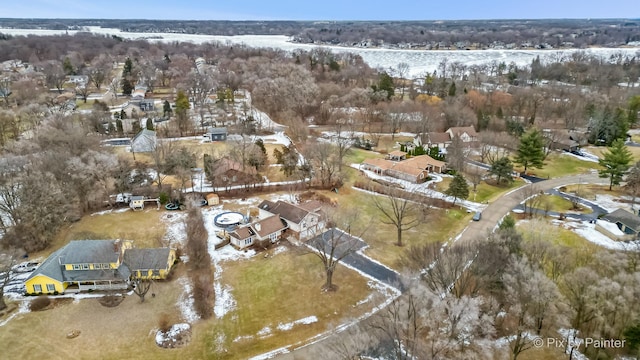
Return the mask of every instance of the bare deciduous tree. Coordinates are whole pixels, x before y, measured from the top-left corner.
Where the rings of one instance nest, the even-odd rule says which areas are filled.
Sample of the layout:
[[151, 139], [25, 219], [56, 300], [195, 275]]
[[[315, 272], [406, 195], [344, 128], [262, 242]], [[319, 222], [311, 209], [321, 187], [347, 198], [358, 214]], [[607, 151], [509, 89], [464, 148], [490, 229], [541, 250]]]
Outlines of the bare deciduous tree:
[[426, 209], [420, 204], [410, 198], [410, 194], [402, 192], [398, 190], [390, 190], [388, 194], [383, 196], [373, 196], [374, 205], [381, 213], [383, 223], [392, 225], [396, 228], [397, 238], [396, 246], [403, 246], [402, 237], [403, 232], [418, 226], [424, 218]]
[[322, 287], [323, 291], [336, 291], [337, 287], [333, 282], [333, 275], [338, 264], [347, 256], [361, 248], [363, 244], [360, 240], [339, 229], [332, 227], [307, 242], [307, 245], [313, 248], [313, 252], [320, 260], [324, 267], [326, 278], [325, 284]]

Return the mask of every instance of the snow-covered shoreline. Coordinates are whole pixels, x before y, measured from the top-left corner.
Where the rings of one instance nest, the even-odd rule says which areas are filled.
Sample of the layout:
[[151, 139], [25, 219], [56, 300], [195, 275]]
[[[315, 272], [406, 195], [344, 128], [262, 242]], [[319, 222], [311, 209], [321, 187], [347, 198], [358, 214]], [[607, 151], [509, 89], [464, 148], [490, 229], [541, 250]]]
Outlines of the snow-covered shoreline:
[[[444, 59], [450, 62], [459, 62], [470, 66], [475, 65], [488, 65], [494, 62], [513, 63], [520, 67], [529, 66], [536, 57], [540, 57], [542, 62], [551, 61], [560, 57], [569, 58], [573, 53], [582, 52], [595, 55], [607, 60], [611, 55], [621, 53], [628, 56], [634, 56], [640, 48], [604, 48], [540, 50], [522, 49], [452, 50], [425, 50], [351, 47], [297, 43], [292, 42], [289, 36], [281, 35], [239, 35], [233, 36], [167, 33], [124, 32], [115, 28], [104, 28], [96, 26], [88, 26], [83, 31], [104, 35], [116, 35], [127, 40], [146, 40], [152, 42], [189, 42], [197, 44], [212, 42], [228, 43], [253, 47], [274, 48], [290, 52], [298, 49], [309, 50], [320, 47], [325, 48], [337, 53], [354, 53], [360, 55], [371, 67], [385, 69], [393, 68], [399, 63], [407, 63], [410, 67], [408, 75], [414, 77], [433, 72]], [[63, 35], [73, 35], [81, 31], [75, 30], [12, 29], [0, 28], [0, 33], [17, 36], [38, 35], [42, 36]]]

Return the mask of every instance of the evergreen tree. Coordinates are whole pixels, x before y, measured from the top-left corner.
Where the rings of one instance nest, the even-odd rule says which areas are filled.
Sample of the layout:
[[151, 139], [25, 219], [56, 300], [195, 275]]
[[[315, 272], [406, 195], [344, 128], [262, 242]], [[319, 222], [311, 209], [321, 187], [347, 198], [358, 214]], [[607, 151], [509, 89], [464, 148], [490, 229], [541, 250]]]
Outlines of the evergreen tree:
[[631, 162], [633, 158], [631, 153], [627, 148], [623, 140], [617, 138], [608, 149], [608, 151], [603, 154], [603, 158], [599, 160], [600, 165], [605, 168], [598, 171], [601, 178], [609, 178], [610, 182], [609, 190], [611, 190], [613, 185], [619, 185], [627, 171], [629, 170]]
[[638, 119], [638, 113], [640, 110], [640, 95], [636, 95], [629, 99], [628, 112], [628, 124], [633, 125], [635, 125]]
[[153, 131], [154, 130], [153, 121], [151, 118], [147, 118], [146, 121], [146, 129], [149, 130]]
[[455, 205], [457, 199], [466, 199], [469, 194], [469, 188], [466, 180], [463, 176], [458, 173], [454, 177], [448, 188], [445, 192], [446, 195], [454, 197], [453, 205]]
[[118, 119], [116, 121], [116, 130], [119, 136], [122, 136], [124, 134], [123, 129], [123, 125], [122, 120]]
[[260, 149], [262, 153], [262, 154], [266, 155], [267, 153], [263, 140], [260, 138], [255, 141], [255, 145], [257, 145]]
[[128, 76], [132, 74], [133, 67], [132, 60], [129, 58], [128, 57], [125, 61], [123, 69], [123, 77]]
[[71, 75], [75, 74], [75, 71], [73, 66], [69, 58], [67, 57], [66, 56], [63, 62], [63, 70], [66, 75]]
[[489, 172], [491, 175], [495, 175], [497, 178], [497, 183], [500, 184], [501, 180], [506, 180], [509, 182], [513, 181], [512, 175], [513, 169], [513, 165], [508, 157], [503, 157], [494, 162]]
[[380, 74], [378, 84], [373, 86], [373, 90], [376, 91], [386, 91], [387, 95], [386, 97], [388, 101], [389, 100], [394, 96], [394, 85], [392, 77], [390, 76], [385, 72], [384, 72]]
[[134, 134], [135, 134], [139, 133], [142, 129], [139, 121], [133, 121], [132, 124], [132, 130]]
[[544, 141], [542, 135], [538, 129], [533, 128], [526, 133], [522, 135], [517, 154], [514, 162], [521, 165], [524, 167], [524, 172], [526, 175], [527, 168], [531, 167], [542, 168], [544, 164], [543, 162], [545, 157], [544, 146]]
[[509, 214], [507, 215], [506, 215], [500, 223], [499, 225], [499, 229], [502, 230], [515, 229], [515, 219]]
[[122, 91], [123, 95], [129, 96], [131, 95], [133, 90], [133, 86], [131, 82], [128, 78], [123, 78], [122, 83]]
[[168, 100], [165, 100], [163, 104], [163, 116], [166, 117], [170, 116], [172, 112], [172, 109], [170, 104]]
[[454, 97], [456, 94], [456, 86], [455, 82], [452, 82], [449, 88], [448, 92], [448, 96], [450, 97]]

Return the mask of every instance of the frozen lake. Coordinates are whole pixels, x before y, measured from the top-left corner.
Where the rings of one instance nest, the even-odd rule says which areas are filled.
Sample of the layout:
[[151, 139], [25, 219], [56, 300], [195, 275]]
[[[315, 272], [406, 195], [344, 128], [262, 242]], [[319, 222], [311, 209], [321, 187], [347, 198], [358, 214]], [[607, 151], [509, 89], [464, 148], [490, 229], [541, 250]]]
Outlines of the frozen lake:
[[[383, 69], [394, 68], [400, 63], [407, 63], [410, 67], [410, 76], [415, 77], [423, 75], [428, 72], [433, 72], [442, 61], [446, 59], [448, 63], [459, 62], [468, 66], [490, 64], [496, 62], [514, 63], [519, 66], [527, 66], [531, 64], [532, 60], [539, 56], [543, 62], [565, 58], [578, 51], [594, 54], [608, 59], [611, 55], [621, 53], [627, 56], [640, 56], [640, 48], [594, 48], [582, 50], [571, 49], [553, 50], [433, 50], [426, 51], [422, 50], [381, 49], [353, 48], [331, 46], [322, 46], [336, 52], [352, 52], [360, 55], [370, 66]], [[108, 35], [116, 35], [128, 39], [145, 39], [149, 41], [169, 42], [184, 41], [200, 44], [215, 41], [252, 47], [268, 47], [291, 51], [298, 49], [311, 49], [319, 45], [291, 43], [288, 36], [280, 35], [253, 35], [231, 36], [202, 35], [167, 33], [147, 33], [125, 32], [112, 28], [88, 27], [87, 30], [94, 33]], [[0, 28], [0, 32], [12, 35], [40, 35], [73, 34], [78, 31], [23, 29], [4, 29]]]

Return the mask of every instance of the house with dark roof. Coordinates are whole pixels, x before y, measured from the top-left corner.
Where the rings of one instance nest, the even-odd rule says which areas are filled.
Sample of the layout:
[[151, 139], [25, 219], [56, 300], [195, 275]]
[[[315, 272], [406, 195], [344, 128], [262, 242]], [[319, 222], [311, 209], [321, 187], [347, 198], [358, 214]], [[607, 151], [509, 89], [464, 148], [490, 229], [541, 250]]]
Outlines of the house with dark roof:
[[129, 269], [131, 279], [145, 279], [160, 280], [166, 278], [176, 260], [176, 254], [175, 250], [168, 248], [132, 248], [126, 250], [124, 254], [124, 263]]
[[231, 244], [240, 249], [248, 247], [260, 242], [268, 241], [274, 243], [280, 239], [283, 233], [288, 227], [288, 223], [276, 215], [272, 215], [255, 222], [247, 225], [241, 226], [237, 228], [229, 234]]
[[623, 240], [631, 240], [640, 239], [640, 217], [638, 215], [623, 209], [618, 209], [602, 217], [604, 220], [616, 225], [619, 230], [625, 235]]
[[[170, 249], [146, 252], [135, 252], [131, 255], [126, 255], [133, 247], [133, 241], [111, 240], [76, 240], [69, 243], [49, 256], [25, 281], [26, 293], [35, 295], [44, 294], [59, 294], [67, 292], [75, 293], [84, 291], [103, 290], [123, 290], [129, 288], [129, 281], [136, 277], [138, 273], [132, 275], [131, 268], [137, 271], [152, 270], [164, 271], [164, 277], [175, 260], [175, 251]], [[126, 259], [137, 260], [141, 258], [148, 260], [127, 264]], [[163, 261], [157, 260], [166, 255]], [[155, 249], [142, 249], [146, 250], [157, 250]], [[156, 266], [153, 270], [150, 266]]]
[[273, 202], [266, 200], [258, 205], [259, 213], [259, 218], [265, 218], [273, 215], [277, 215], [285, 221], [292, 236], [300, 240], [308, 238], [316, 234], [320, 228], [321, 222], [321, 216], [322, 204], [318, 201], [309, 201], [305, 203], [297, 205], [282, 201]]

